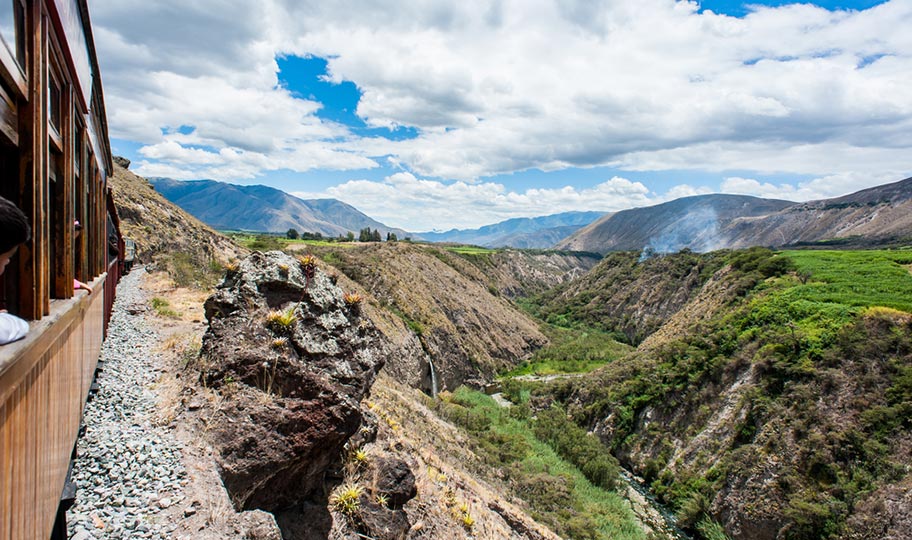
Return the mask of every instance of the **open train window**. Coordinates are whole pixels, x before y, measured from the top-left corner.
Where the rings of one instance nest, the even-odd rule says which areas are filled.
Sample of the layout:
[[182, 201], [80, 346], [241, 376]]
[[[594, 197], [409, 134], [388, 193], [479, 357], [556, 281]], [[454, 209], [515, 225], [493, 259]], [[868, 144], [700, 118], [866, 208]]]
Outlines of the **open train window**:
[[[19, 313], [19, 264], [9, 264], [0, 279], [0, 309], [6, 309], [13, 313]], [[0, 178], [7, 178], [16, 179], [19, 175], [19, 164], [17, 148], [5, 143], [0, 143]], [[18, 205], [18, 190], [17, 182], [6, 182], [0, 182], [0, 195]]]

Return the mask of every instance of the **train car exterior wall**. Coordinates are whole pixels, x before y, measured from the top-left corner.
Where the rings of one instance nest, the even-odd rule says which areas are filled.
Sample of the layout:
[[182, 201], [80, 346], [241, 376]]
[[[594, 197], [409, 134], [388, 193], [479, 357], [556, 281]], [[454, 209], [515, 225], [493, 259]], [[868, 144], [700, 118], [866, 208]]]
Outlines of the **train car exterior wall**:
[[[0, 347], [0, 540], [48, 539], [54, 532], [59, 501], [79, 428], [83, 407], [96, 367], [106, 320], [112, 301], [120, 266], [109, 258], [109, 222], [117, 223], [116, 212], [110, 217], [107, 178], [113, 167], [108, 138], [101, 80], [86, 0], [0, 0], [0, 194], [20, 207], [30, 219], [33, 239], [22, 246], [0, 279], [0, 307], [30, 321], [29, 335], [23, 340]], [[92, 285], [93, 294], [74, 290], [74, 278]], [[123, 245], [115, 226], [118, 245]]]

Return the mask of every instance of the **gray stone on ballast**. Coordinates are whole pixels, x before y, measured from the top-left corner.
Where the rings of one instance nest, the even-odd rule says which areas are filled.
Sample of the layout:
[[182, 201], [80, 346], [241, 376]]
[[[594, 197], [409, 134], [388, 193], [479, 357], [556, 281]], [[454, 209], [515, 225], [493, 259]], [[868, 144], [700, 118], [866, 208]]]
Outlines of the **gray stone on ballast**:
[[[68, 533], [71, 539], [86, 540], [96, 538], [169, 538], [173, 525], [157, 515], [161, 510], [183, 501], [182, 485], [175, 480], [187, 476], [180, 459], [182, 447], [165, 428], [153, 426], [150, 416], [155, 410], [156, 395], [150, 388], [156, 381], [161, 370], [156, 364], [161, 358], [152, 350], [158, 336], [145, 319], [147, 298], [138, 285], [143, 270], [136, 269], [121, 280], [101, 358], [106, 364], [98, 379], [99, 391], [85, 409], [84, 422], [87, 427], [84, 437], [78, 441], [78, 458], [74, 464], [73, 476], [77, 485], [77, 502], [67, 515]], [[97, 528], [96, 518], [104, 521], [104, 529]]]

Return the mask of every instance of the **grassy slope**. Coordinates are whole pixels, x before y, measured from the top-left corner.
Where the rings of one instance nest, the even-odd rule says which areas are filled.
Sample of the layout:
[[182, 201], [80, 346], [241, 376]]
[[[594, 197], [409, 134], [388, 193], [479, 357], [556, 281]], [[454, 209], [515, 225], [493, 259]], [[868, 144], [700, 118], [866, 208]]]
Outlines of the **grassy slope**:
[[[460, 387], [454, 394], [445, 394], [431, 406], [442, 417], [448, 419], [470, 434], [470, 448], [494, 470], [500, 470], [501, 481], [510, 488], [511, 494], [522, 499], [533, 517], [567, 538], [634, 540], [646, 538], [625, 500], [609, 489], [602, 488], [590, 481], [592, 474], [585, 474], [535, 434], [546, 430], [533, 428], [538, 424], [530, 418], [528, 407], [501, 408], [490, 396]], [[565, 413], [551, 415], [559, 425], [551, 426], [551, 432], [579, 430], [579, 437], [598, 447], [597, 442], [567, 420]], [[616, 466], [606, 462], [602, 480], [610, 489], [617, 474]], [[573, 444], [574, 449], [585, 445]]]

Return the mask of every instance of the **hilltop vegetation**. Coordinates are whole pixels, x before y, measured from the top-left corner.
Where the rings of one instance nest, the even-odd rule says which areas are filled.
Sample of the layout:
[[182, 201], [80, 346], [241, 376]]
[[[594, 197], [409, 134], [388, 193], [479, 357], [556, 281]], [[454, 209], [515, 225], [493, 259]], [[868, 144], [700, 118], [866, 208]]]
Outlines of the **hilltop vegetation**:
[[[676, 510], [682, 525], [708, 538], [723, 528], [733, 539], [764, 539], [881, 538], [884, 531], [875, 532], [873, 523], [890, 523], [893, 531], [909, 525], [899, 509], [883, 502], [910, 482], [909, 456], [912, 409], [912, 251], [828, 252], [813, 251], [777, 253], [762, 249], [695, 256], [689, 253], [667, 257], [665, 268], [692, 270], [672, 272], [672, 276], [692, 276], [704, 286], [692, 288], [690, 304], [669, 316], [667, 325], [679, 330], [644, 342], [636, 353], [616, 361], [587, 378], [563, 382], [541, 393], [558, 396], [582, 425], [595, 430], [623, 463], [645, 477], [659, 496]], [[542, 305], [542, 313], [558, 313], [571, 322], [591, 320], [590, 303], [558, 295], [553, 305]], [[713, 267], [719, 268], [711, 278], [696, 278]]]

